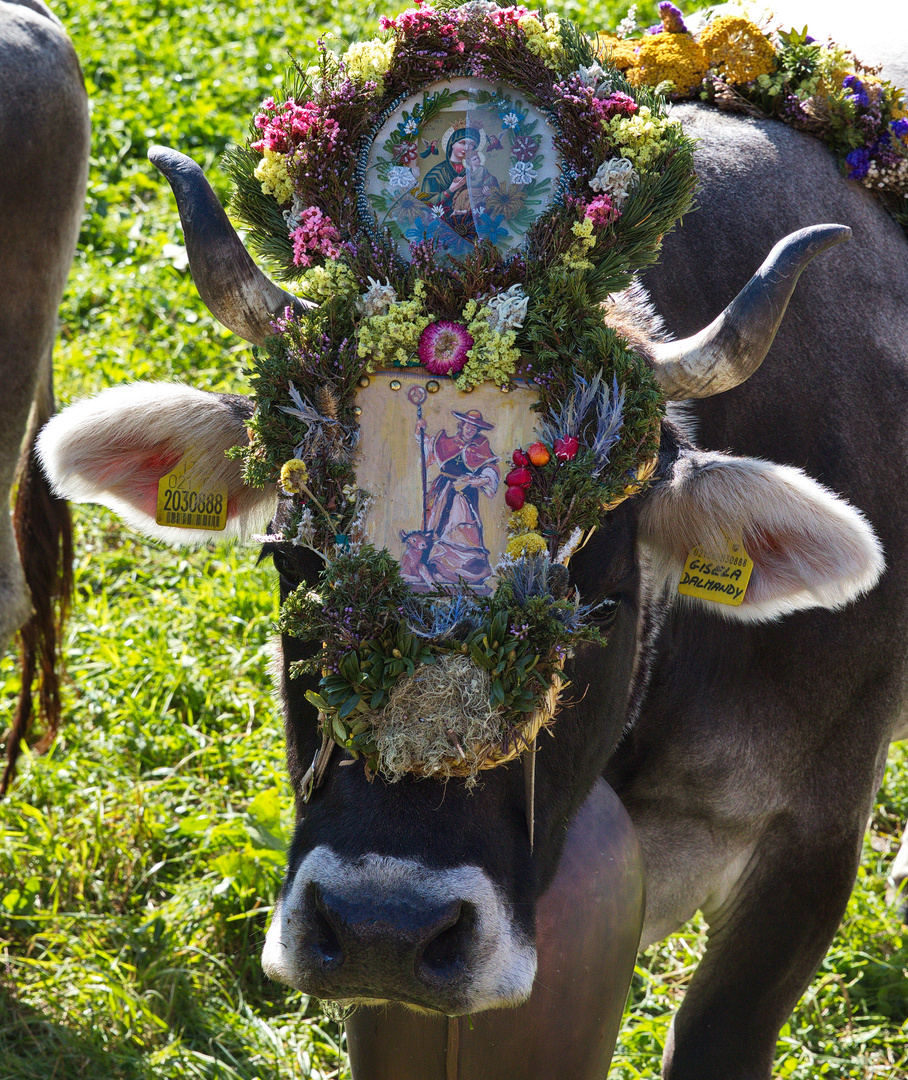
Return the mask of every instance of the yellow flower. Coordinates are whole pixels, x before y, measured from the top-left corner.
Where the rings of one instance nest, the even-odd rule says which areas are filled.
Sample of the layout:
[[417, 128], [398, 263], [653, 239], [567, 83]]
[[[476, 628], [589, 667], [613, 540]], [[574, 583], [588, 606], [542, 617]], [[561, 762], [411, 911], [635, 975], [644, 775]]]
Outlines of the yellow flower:
[[671, 82], [679, 94], [688, 94], [698, 87], [706, 73], [708, 65], [705, 51], [689, 33], [663, 33], [646, 37], [640, 46], [634, 65], [628, 71], [628, 80], [635, 88], [644, 85], [655, 87], [666, 81]]
[[505, 550], [506, 554], [515, 558], [533, 556], [547, 551], [547, 542], [540, 533], [531, 531], [514, 536], [507, 544]]
[[362, 83], [369, 81], [376, 81], [380, 92], [383, 88], [384, 75], [388, 71], [394, 55], [395, 43], [393, 39], [386, 42], [377, 39], [352, 45], [342, 57], [342, 61], [346, 66], [348, 75], [352, 81]]
[[625, 39], [620, 39], [608, 33], [600, 33], [597, 37], [597, 53], [598, 57], [622, 71], [626, 70], [634, 65], [637, 55], [638, 42]]
[[323, 266], [312, 267], [306, 271], [301, 280], [300, 291], [302, 295], [317, 302], [321, 302], [336, 296], [344, 296], [358, 290], [357, 282], [350, 268], [346, 263], [338, 261], [329, 261]]
[[596, 244], [592, 221], [587, 217], [581, 222], [574, 222], [571, 231], [576, 238], [567, 252], [562, 255], [562, 264], [564, 268], [572, 270], [585, 270], [593, 268], [593, 263], [586, 257]]
[[519, 534], [534, 531], [538, 524], [538, 509], [533, 503], [525, 503], [521, 509], [512, 512], [508, 517], [507, 527], [510, 534]]
[[560, 20], [557, 14], [547, 14], [542, 21], [533, 14], [527, 14], [518, 19], [518, 24], [525, 34], [527, 47], [530, 52], [541, 58], [547, 67], [556, 68], [564, 55], [560, 32]]
[[412, 298], [391, 304], [384, 314], [370, 316], [361, 322], [357, 332], [357, 353], [360, 358], [367, 358], [367, 370], [371, 371], [394, 364], [401, 366], [418, 364], [417, 348], [422, 331], [434, 320], [426, 313], [425, 305], [426, 286], [424, 281], [416, 280]]
[[280, 475], [280, 485], [286, 492], [301, 494], [304, 487], [308, 482], [308, 470], [305, 462], [300, 459], [290, 459], [283, 464]]
[[288, 202], [292, 199], [293, 191], [293, 185], [287, 169], [286, 159], [283, 155], [266, 148], [263, 152], [263, 158], [254, 171], [255, 178], [259, 180], [264, 194], [273, 194], [277, 202], [281, 204]]
[[771, 43], [755, 24], [741, 16], [723, 15], [712, 20], [700, 35], [700, 43], [707, 56], [709, 67], [728, 83], [737, 84], [749, 82], [761, 76], [771, 74], [775, 67], [776, 53]]
[[520, 352], [515, 343], [517, 334], [514, 328], [501, 332], [492, 328], [489, 319], [489, 309], [470, 299], [463, 309], [462, 319], [473, 339], [473, 345], [467, 353], [467, 362], [455, 381], [459, 389], [467, 389], [485, 381], [490, 381], [500, 386], [508, 383], [515, 372], [520, 359]]
[[679, 126], [679, 121], [674, 118], [661, 118], [654, 116], [648, 106], [641, 106], [633, 117], [615, 116], [604, 125], [611, 135], [619, 150], [619, 155], [632, 161], [637, 171], [643, 171], [650, 167], [664, 149], [667, 135]]

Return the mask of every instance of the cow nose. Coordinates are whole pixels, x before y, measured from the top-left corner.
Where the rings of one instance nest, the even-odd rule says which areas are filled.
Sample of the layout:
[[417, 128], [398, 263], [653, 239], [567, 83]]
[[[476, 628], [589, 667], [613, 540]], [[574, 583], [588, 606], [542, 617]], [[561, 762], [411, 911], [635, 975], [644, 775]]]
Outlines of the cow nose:
[[301, 966], [310, 972], [321, 993], [330, 992], [334, 997], [398, 997], [437, 1007], [447, 1004], [464, 979], [477, 921], [476, 908], [466, 900], [450, 899], [436, 902], [414, 895], [354, 895], [336, 891], [315, 881], [307, 884], [300, 916], [303, 928]]

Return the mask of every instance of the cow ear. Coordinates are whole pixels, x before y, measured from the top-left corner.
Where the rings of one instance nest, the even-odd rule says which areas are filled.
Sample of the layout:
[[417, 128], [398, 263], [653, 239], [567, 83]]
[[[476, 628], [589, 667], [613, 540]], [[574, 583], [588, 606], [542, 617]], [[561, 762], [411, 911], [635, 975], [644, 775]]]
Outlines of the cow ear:
[[[113, 388], [68, 407], [49, 421], [38, 437], [38, 454], [55, 493], [72, 501], [100, 503], [112, 509], [140, 533], [178, 545], [193, 545], [226, 537], [243, 538], [266, 527], [276, 508], [276, 490], [252, 488], [243, 481], [240, 463], [225, 456], [228, 449], [248, 443], [246, 428], [254, 407], [248, 399], [199, 391], [190, 387], [160, 383], [139, 383]], [[175, 470], [177, 475], [172, 484], [182, 492], [179, 499], [163, 496], [159, 507], [159, 483], [164, 476], [166, 489]], [[159, 523], [174, 520], [184, 527]], [[226, 512], [226, 527], [219, 529]]]
[[[875, 585], [885, 566], [880, 543], [862, 513], [799, 470], [759, 460], [698, 451], [683, 451], [677, 460], [670, 478], [655, 484], [641, 504], [640, 527], [642, 540], [651, 551], [654, 572], [682, 602], [701, 604], [721, 616], [746, 621], [762, 621], [810, 607], [839, 608]], [[727, 553], [729, 540], [740, 541], [754, 566], [740, 606], [680, 595], [677, 590], [692, 549]]]

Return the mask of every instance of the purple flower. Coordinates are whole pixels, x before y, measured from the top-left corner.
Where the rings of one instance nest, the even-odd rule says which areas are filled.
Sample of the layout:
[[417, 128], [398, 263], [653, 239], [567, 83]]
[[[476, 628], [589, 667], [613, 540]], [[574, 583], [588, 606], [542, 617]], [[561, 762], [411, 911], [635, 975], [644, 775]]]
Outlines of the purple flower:
[[537, 136], [519, 136], [514, 141], [512, 149], [512, 155], [515, 160], [524, 162], [528, 161], [532, 161], [538, 152], [540, 145], [540, 138]]
[[908, 135], [908, 118], [902, 118], [891, 121], [890, 126], [891, 131], [897, 138], [902, 138]]
[[658, 8], [662, 26], [666, 32], [673, 33], [686, 33], [687, 29], [684, 23], [682, 13], [677, 7], [668, 0], [663, 0], [659, 3]]
[[438, 375], [452, 375], [461, 371], [467, 362], [467, 354], [474, 344], [473, 337], [462, 324], [451, 321], [443, 320], [429, 324], [421, 334], [418, 346], [419, 360], [430, 373]]
[[871, 155], [869, 150], [865, 146], [852, 151], [846, 156], [845, 160], [849, 167], [849, 176], [853, 179], [861, 179], [867, 175]]
[[852, 102], [857, 106], [866, 107], [869, 105], [869, 98], [863, 84], [856, 75], [847, 75], [843, 80], [843, 88], [849, 92], [849, 96]]

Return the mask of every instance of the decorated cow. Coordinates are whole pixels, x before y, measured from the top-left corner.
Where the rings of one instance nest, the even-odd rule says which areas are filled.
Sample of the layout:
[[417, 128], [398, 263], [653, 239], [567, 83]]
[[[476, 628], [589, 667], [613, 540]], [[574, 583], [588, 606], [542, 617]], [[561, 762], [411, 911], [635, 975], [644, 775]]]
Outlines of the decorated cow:
[[[710, 946], [674, 1023], [663, 1066], [669, 1078], [768, 1078], [778, 1031], [829, 945], [853, 882], [868, 810], [908, 695], [905, 651], [907, 522], [891, 487], [908, 454], [903, 434], [908, 251], [900, 228], [811, 135], [759, 118], [721, 63], [742, 27], [714, 23], [709, 54], [666, 4], [662, 43], [600, 50], [560, 19], [477, 0], [439, 13], [424, 7], [382, 22], [386, 36], [322, 58], [318, 76], [263, 104], [250, 145], [232, 155], [237, 209], [256, 247], [281, 267], [293, 293], [270, 282], [249, 257], [197, 166], [172, 150], [151, 151], [178, 198], [194, 281], [217, 318], [257, 346], [250, 399], [150, 383], [114, 388], [68, 409], [42, 432], [41, 457], [56, 488], [67, 497], [105, 503], [146, 534], [176, 543], [257, 536], [281, 573], [282, 694], [298, 824], [262, 962], [271, 976], [344, 1006], [396, 1002], [452, 1018], [532, 1001], [537, 970], [556, 927], [549, 899], [556, 888], [568, 911], [581, 827], [608, 777], [638, 831], [647, 878], [643, 941], [658, 941], [701, 908], [710, 924]], [[441, 1076], [601, 1076], [612, 1050], [569, 1057], [555, 1035], [567, 1013], [541, 1030], [557, 1055], [460, 1072], [466, 1030], [449, 1020]], [[843, 109], [876, 122], [872, 147], [848, 166], [887, 169], [903, 150], [897, 94], [850, 68]], [[747, 55], [733, 71], [758, 93], [790, 93], [784, 49], [801, 49], [820, 85], [828, 57], [799, 37], [775, 40], [750, 26]], [[728, 116], [696, 104], [667, 114], [642, 60], [651, 53], [682, 57], [658, 85], [682, 98], [696, 74]], [[665, 241], [665, 261], [645, 279], [673, 341], [636, 280], [691, 199], [697, 165], [700, 211]], [[362, 1077], [431, 1075], [398, 1054], [388, 1073], [372, 1060]], [[638, 929], [631, 888], [612, 934]], [[620, 1003], [631, 972], [623, 958], [612, 998]], [[697, 399], [696, 414], [669, 404]]]
[[[51, 737], [60, 718], [56, 669], [57, 629], [56, 598], [66, 603], [72, 557], [69, 518], [65, 503], [53, 497], [30, 449], [35, 433], [53, 411], [51, 359], [57, 312], [77, 240], [87, 180], [89, 136], [88, 100], [75, 52], [59, 21], [40, 0], [0, 2], [0, 233], [3, 256], [0, 265], [0, 651], [4, 650], [17, 630], [22, 629], [23, 689], [7, 740], [8, 763], [0, 787], [4, 792], [31, 717], [33, 682], [40, 676], [40, 705]], [[15, 519], [6, 512], [18, 479]]]

